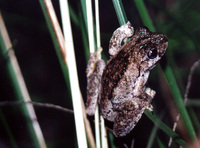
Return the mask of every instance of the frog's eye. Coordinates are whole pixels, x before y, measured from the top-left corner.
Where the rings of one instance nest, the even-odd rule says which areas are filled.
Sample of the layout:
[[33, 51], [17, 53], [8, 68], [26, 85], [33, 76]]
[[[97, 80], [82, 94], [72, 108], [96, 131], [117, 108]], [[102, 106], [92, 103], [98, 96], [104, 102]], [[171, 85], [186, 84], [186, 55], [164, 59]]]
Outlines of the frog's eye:
[[148, 58], [153, 59], [157, 56], [157, 48], [156, 47], [152, 47], [148, 53], [147, 52]]

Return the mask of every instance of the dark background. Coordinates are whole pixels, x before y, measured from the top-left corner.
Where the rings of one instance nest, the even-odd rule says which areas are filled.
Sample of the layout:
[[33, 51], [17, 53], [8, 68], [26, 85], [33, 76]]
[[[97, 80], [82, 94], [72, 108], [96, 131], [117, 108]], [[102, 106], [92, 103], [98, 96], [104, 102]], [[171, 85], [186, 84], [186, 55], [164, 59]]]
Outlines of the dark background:
[[[2, 14], [17, 58], [32, 100], [33, 101], [56, 104], [67, 108], [72, 109], [72, 104], [70, 95], [63, 76], [49, 32], [40, 4], [38, 0], [0, 0], [0, 10]], [[200, 46], [199, 42], [200, 32], [200, 2], [193, 0], [159, 1], [153, 2], [149, 0], [144, 0], [157, 31], [166, 34], [169, 40], [169, 46], [165, 58], [160, 62], [163, 66], [167, 61], [172, 67], [182, 93], [184, 94], [185, 86], [187, 82], [187, 78], [191, 65], [200, 58]], [[48, 147], [76, 147], [76, 136], [73, 115], [56, 110], [39, 107], [35, 107], [36, 114]], [[11, 106], [5, 106], [0, 108], [8, 126], [17, 143], [20, 148], [33, 147], [26, 125], [25, 121], [18, 104]], [[104, 59], [109, 57], [107, 53], [109, 40], [113, 32], [119, 25], [112, 1], [105, 1], [100, 1], [100, 22], [102, 46], [104, 50]], [[163, 88], [166, 84], [163, 79], [159, 79], [157, 67], [151, 73], [148, 85], [158, 92], [153, 102], [158, 115], [163, 115], [163, 121], [171, 126], [173, 125], [170, 117], [167, 98], [171, 96], [167, 88]], [[135, 142], [135, 147], [146, 147], [146, 145], [153, 127], [153, 123], [144, 115], [138, 124], [128, 136], [123, 138], [116, 138], [114, 142], [116, 146], [121, 147], [126, 144], [130, 147], [133, 138]], [[74, 39], [76, 58], [78, 67], [79, 81], [83, 97], [86, 102], [86, 77], [85, 72], [87, 61], [84, 55], [83, 42], [80, 30], [72, 21], [73, 35]], [[12, 101], [16, 100], [6, 70], [7, 59], [1, 55], [0, 64], [0, 101], [8, 100]], [[127, 17], [135, 28], [143, 25], [137, 10], [133, 1], [129, 0], [124, 0], [123, 3]], [[3, 119], [0, 120], [0, 147], [7, 148], [11, 147], [10, 140], [3, 124]], [[194, 79], [189, 97], [194, 98], [199, 98], [199, 69], [194, 75]], [[78, 15], [81, 15], [80, 4], [79, 0], [69, 0], [69, 3]], [[59, 20], [60, 22], [60, 17], [59, 2], [56, 0], [52, 0]], [[158, 135], [165, 145], [168, 141], [168, 137], [159, 130]], [[196, 44], [192, 38], [195, 38]], [[94, 120], [90, 117], [91, 121]]]

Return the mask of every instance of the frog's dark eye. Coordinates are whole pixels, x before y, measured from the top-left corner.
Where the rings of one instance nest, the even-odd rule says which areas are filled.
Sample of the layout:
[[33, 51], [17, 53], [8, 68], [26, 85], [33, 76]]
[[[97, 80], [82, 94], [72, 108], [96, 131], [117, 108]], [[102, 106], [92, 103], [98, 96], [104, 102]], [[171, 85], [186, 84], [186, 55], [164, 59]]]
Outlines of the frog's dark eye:
[[151, 48], [147, 55], [148, 55], [148, 58], [153, 59], [157, 56], [157, 49], [158, 48], [154, 47], [152, 48]]

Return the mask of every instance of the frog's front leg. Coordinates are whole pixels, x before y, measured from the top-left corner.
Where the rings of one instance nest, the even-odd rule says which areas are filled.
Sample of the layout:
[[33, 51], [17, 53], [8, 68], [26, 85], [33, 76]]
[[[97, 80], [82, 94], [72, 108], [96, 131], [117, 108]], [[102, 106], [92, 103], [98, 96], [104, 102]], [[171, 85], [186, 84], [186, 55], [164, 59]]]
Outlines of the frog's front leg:
[[123, 43], [122, 42], [126, 39], [132, 36], [133, 36], [134, 31], [133, 27], [132, 27], [130, 22], [127, 22], [127, 24], [123, 25], [114, 31], [114, 32], [110, 40], [109, 47], [109, 53], [112, 57], [113, 56], [121, 49]]
[[101, 86], [101, 79], [104, 67], [105, 67], [105, 63], [104, 61], [100, 59], [100, 55], [102, 50], [101, 48], [96, 52], [91, 54], [88, 63], [86, 71], [87, 75], [87, 98], [86, 109], [86, 113], [89, 115], [94, 115], [96, 107], [99, 94], [99, 90]]

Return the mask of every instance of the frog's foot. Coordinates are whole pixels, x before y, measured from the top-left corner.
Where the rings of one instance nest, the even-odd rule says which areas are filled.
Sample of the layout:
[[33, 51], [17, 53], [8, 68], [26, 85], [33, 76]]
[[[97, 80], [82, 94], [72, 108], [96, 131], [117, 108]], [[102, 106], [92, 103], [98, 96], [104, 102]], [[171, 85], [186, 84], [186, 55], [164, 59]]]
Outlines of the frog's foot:
[[130, 22], [127, 22], [127, 24], [123, 25], [114, 31], [114, 32], [111, 39], [110, 38], [109, 49], [109, 53], [112, 57], [114, 55], [121, 49], [123, 40], [127, 39], [129, 37], [133, 36], [134, 30], [134, 28], [132, 27]]
[[153, 111], [153, 106], [151, 104], [152, 100], [154, 97], [156, 93], [157, 92], [151, 89], [152, 88], [147, 87], [145, 90], [145, 92], [147, 96], [147, 100], [148, 100], [146, 104], [146, 109], [151, 110], [149, 111]]

